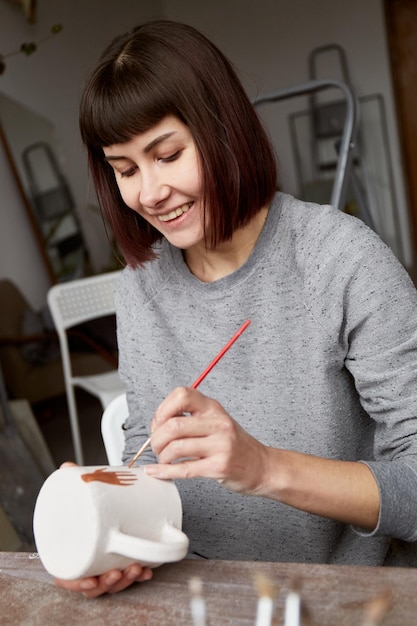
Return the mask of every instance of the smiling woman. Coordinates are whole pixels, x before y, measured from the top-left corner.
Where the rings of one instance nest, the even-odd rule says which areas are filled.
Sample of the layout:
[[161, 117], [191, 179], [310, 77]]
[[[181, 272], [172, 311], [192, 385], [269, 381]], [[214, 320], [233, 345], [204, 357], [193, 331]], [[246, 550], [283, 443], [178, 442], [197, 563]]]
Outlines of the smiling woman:
[[[417, 292], [395, 256], [363, 222], [332, 207], [305, 203], [276, 190], [276, 166], [269, 140], [229, 61], [209, 40], [189, 26], [166, 21], [143, 23], [109, 45], [87, 84], [81, 103], [80, 124], [96, 189], [127, 262], [116, 289], [116, 302], [120, 376], [126, 386], [129, 415], [125, 423], [125, 463], [150, 439], [152, 448], [141, 455], [146, 475], [176, 481], [182, 499], [185, 533], [190, 537], [190, 552], [204, 558], [367, 565], [388, 564], [415, 565], [413, 543], [417, 541], [417, 404], [415, 389], [417, 361]], [[138, 567], [71, 582], [70, 588], [94, 596], [119, 590], [152, 574]], [[198, 389], [187, 386], [247, 318], [252, 322], [241, 341], [221, 361]]]

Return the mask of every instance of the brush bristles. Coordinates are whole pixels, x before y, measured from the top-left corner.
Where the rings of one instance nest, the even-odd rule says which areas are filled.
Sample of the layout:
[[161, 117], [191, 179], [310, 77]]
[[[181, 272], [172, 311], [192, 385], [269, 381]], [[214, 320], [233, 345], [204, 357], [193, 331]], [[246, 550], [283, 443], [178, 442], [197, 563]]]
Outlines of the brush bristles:
[[367, 602], [366, 604], [364, 616], [364, 626], [376, 626], [381, 623], [382, 620], [392, 607], [393, 601], [393, 595], [390, 589], [386, 591]]
[[200, 578], [198, 577], [192, 577], [189, 581], [189, 590], [191, 594], [194, 597], [203, 595], [202, 594], [202, 582]]
[[272, 599], [274, 594], [274, 589], [272, 581], [265, 575], [261, 573], [256, 573], [254, 576], [254, 583], [257, 593], [259, 597], [267, 597]]

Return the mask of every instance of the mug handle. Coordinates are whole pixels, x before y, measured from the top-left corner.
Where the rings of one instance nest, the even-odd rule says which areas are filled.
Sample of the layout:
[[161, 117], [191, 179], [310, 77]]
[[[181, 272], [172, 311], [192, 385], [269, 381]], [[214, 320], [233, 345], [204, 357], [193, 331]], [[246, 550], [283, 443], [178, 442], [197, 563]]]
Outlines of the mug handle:
[[128, 557], [144, 565], [155, 566], [168, 562], [173, 562], [178, 561], [186, 556], [188, 549], [189, 541], [187, 535], [180, 530], [176, 528], [167, 520], [162, 529], [160, 541], [156, 541], [135, 537], [127, 534], [115, 529], [111, 533], [106, 551]]

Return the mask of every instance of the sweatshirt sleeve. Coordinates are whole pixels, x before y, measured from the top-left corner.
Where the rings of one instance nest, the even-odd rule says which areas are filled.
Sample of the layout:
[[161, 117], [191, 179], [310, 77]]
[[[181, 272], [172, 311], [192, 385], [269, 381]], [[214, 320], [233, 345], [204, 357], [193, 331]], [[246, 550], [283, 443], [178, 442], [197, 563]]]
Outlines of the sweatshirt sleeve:
[[389, 249], [369, 229], [359, 229], [357, 238], [349, 242], [348, 250], [349, 258], [344, 261], [351, 269], [349, 278], [345, 278], [342, 302], [343, 315], [342, 334], [346, 349], [345, 365], [352, 375], [363, 407], [375, 423], [373, 459], [365, 461], [373, 473], [379, 488], [381, 500], [380, 515], [377, 527], [371, 534], [377, 536], [389, 536], [408, 541], [417, 541], [417, 297], [415, 288], [407, 273]]

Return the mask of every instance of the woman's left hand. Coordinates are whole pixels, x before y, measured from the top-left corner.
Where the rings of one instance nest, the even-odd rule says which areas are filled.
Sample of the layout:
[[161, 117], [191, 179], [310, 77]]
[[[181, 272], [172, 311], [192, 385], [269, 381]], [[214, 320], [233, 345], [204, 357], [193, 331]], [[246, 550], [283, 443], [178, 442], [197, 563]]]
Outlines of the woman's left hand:
[[158, 456], [159, 465], [146, 465], [145, 470], [148, 475], [163, 479], [177, 479], [203, 477], [214, 479], [236, 492], [254, 495], [262, 495], [267, 462], [267, 447], [249, 435], [224, 409], [218, 402], [205, 396], [198, 391], [190, 388], [180, 387], [170, 393], [157, 409], [151, 425], [153, 450]]

